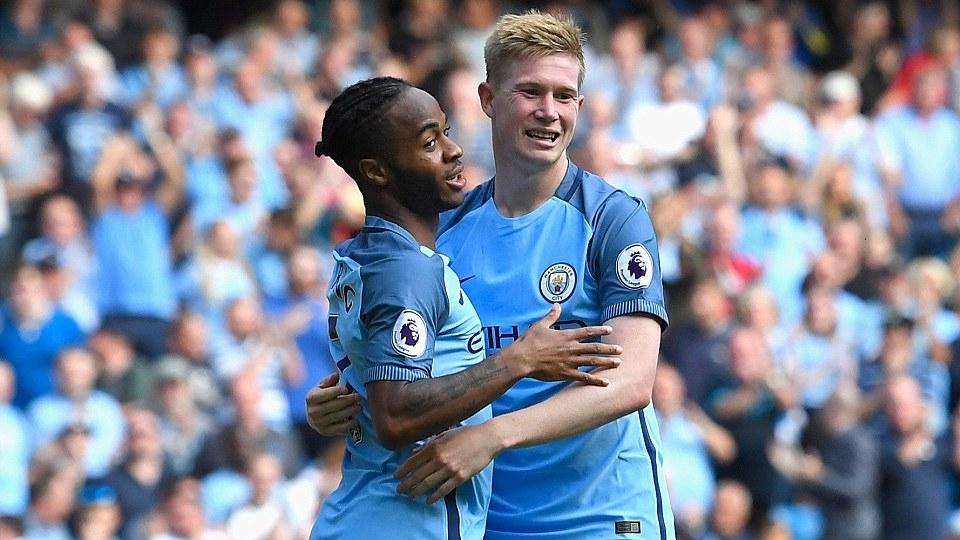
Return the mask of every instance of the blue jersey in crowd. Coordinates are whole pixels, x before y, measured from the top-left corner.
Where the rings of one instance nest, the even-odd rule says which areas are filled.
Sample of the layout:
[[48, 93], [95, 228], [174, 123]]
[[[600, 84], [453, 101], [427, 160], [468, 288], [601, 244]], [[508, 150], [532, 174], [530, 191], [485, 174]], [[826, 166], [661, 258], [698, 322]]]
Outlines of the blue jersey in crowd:
[[[466, 291], [474, 301], [483, 326], [488, 355], [513, 342], [557, 301], [563, 308], [559, 326], [568, 328], [599, 324], [618, 316], [639, 313], [651, 316], [665, 327], [667, 322], [654, 229], [644, 205], [571, 163], [554, 197], [529, 214], [514, 218], [503, 217], [494, 205], [492, 180], [469, 193], [463, 206], [442, 216], [437, 249], [448, 256]], [[536, 539], [569, 540], [625, 538], [659, 540], [674, 539], [672, 515], [663, 474], [658, 427], [652, 405], [593, 430], [555, 442], [501, 453], [494, 461], [493, 495], [488, 516], [486, 538], [490, 540]], [[493, 404], [494, 414], [503, 414], [541, 402], [564, 388], [566, 383], [549, 383], [524, 378]]]
[[[426, 496], [413, 499], [397, 494], [393, 472], [410, 456], [415, 444], [397, 451], [386, 450], [378, 440], [373, 424], [365, 384], [376, 381], [411, 381], [457, 373], [483, 360], [484, 347], [479, 318], [444, 257], [419, 244], [408, 231], [393, 223], [377, 217], [367, 217], [365, 228], [353, 239], [344, 243], [335, 250], [336, 269], [329, 289], [331, 349], [341, 374], [341, 382], [361, 395], [362, 412], [358, 417], [359, 427], [349, 434], [341, 484], [326, 500], [311, 535], [311, 540], [353, 538], [390, 538], [394, 540], [482, 539], [490, 494], [491, 466], [434, 505], [426, 505]], [[463, 422], [473, 425], [491, 418], [491, 408], [487, 406]]]

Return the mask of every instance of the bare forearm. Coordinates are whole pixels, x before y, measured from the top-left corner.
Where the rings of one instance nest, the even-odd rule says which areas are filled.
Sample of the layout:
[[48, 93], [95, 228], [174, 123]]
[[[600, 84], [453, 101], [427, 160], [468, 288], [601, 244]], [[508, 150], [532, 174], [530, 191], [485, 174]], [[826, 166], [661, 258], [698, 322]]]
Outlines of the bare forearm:
[[484, 426], [491, 430], [492, 436], [501, 441], [503, 449], [528, 447], [561, 439], [591, 430], [637, 410], [645, 405], [643, 398], [637, 395], [637, 390], [629, 379], [613, 375], [623, 370], [622, 368], [604, 371], [604, 375], [609, 375], [610, 385], [604, 388], [575, 384], [545, 401], [536, 405], [494, 418]]
[[645, 407], [650, 401], [660, 342], [660, 325], [652, 319], [638, 315], [629, 315], [609, 321], [614, 330], [607, 341], [623, 346], [623, 361], [619, 367], [602, 371], [603, 377], [609, 381], [609, 386], [603, 387], [574, 384], [541, 403], [495, 418], [485, 425], [502, 444], [503, 449], [525, 447], [545, 443], [588, 431]]
[[[385, 401], [383, 414], [389, 419], [377, 423], [384, 427], [382, 434], [378, 427], [378, 434], [386, 447], [402, 446], [446, 430], [474, 414], [495, 400], [520, 378], [508, 368], [501, 355], [496, 355], [463, 371], [442, 377], [421, 379], [401, 385], [391, 392], [382, 388], [393, 395]], [[398, 385], [395, 381], [371, 383], [371, 389], [375, 394], [377, 386]]]

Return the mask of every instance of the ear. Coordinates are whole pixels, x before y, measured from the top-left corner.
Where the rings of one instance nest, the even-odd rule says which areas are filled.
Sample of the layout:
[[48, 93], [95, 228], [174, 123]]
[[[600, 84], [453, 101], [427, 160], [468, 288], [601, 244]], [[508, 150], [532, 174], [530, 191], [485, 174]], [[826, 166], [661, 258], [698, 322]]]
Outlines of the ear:
[[578, 97], [577, 102], [577, 107], [578, 111], [582, 109], [585, 100], [585, 96], [581, 93]]
[[494, 98], [495, 90], [488, 82], [482, 82], [478, 87], [478, 92], [482, 109], [487, 116], [492, 119], [494, 110], [492, 102]]
[[376, 159], [366, 158], [359, 161], [359, 170], [363, 178], [378, 188], [384, 188], [389, 182], [389, 178], [386, 169]]

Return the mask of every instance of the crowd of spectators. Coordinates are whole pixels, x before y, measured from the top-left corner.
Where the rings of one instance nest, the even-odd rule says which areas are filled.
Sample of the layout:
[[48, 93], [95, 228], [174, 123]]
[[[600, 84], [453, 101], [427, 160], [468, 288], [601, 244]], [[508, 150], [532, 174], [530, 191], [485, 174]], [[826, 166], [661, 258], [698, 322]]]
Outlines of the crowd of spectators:
[[165, 0], [10, 0], [0, 12], [0, 360], [0, 539], [305, 539], [323, 496], [337, 485], [343, 442], [318, 438], [307, 425], [303, 396], [335, 367], [328, 353], [325, 291], [329, 248], [363, 225], [363, 207], [352, 181], [330, 161], [313, 157], [326, 105], [343, 87], [372, 75], [398, 75], [436, 94], [465, 153], [466, 175], [474, 186], [493, 175], [489, 125], [475, 93], [484, 75], [482, 44], [500, 13], [533, 7], [569, 13], [589, 34], [585, 102], [570, 155], [580, 164], [647, 203], [656, 225], [670, 316], [654, 393], [669, 493], [680, 539], [960, 539], [960, 10], [951, 1], [650, 0], [515, 2], [491, 0], [279, 0], [211, 36], [195, 32], [185, 6]]

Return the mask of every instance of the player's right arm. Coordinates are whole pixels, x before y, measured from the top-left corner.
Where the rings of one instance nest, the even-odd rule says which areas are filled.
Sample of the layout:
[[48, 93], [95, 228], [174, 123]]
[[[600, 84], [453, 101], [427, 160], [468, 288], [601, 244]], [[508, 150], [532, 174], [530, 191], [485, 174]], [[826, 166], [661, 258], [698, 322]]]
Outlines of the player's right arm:
[[542, 380], [573, 380], [596, 386], [607, 386], [607, 380], [590, 373], [579, 371], [578, 367], [617, 367], [621, 346], [602, 343], [580, 343], [585, 338], [608, 335], [611, 327], [599, 326], [568, 330], [551, 330], [561, 312], [556, 304], [547, 315], [536, 323], [514, 343], [497, 354], [460, 372], [436, 378], [423, 378], [412, 381], [381, 380], [367, 384], [368, 397], [378, 438], [385, 448], [396, 449], [448, 429], [490, 404], [521, 378], [532, 377]]

